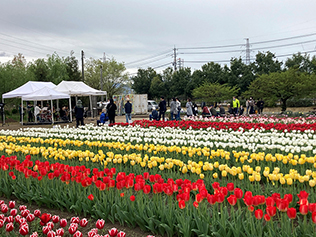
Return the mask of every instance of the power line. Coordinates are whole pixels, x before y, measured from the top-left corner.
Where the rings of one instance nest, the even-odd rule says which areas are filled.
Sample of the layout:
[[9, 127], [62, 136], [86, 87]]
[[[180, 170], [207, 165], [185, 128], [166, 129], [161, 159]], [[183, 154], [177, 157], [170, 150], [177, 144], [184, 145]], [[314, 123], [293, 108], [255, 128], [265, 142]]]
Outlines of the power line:
[[169, 50], [167, 51], [165, 51], [156, 55], [150, 56], [145, 58], [130, 62], [126, 63], [125, 64], [125, 65], [134, 64], [139, 62], [148, 60], [153, 58], [158, 57], [167, 53], [171, 51]]

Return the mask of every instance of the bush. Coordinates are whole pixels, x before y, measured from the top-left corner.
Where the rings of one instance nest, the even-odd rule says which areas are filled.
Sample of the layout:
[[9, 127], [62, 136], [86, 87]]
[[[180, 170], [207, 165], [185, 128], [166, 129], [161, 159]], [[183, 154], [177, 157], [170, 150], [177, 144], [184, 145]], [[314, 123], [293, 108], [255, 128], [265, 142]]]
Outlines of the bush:
[[17, 114], [18, 112], [19, 111], [15, 108], [14, 107], [11, 111], [12, 114]]

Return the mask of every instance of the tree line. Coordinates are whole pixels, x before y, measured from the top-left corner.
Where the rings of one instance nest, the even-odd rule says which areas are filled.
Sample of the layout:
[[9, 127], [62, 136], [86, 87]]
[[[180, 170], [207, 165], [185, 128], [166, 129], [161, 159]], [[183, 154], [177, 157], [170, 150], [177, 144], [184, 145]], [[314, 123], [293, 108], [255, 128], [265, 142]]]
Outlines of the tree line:
[[23, 55], [19, 54], [9, 62], [0, 64], [0, 94], [8, 92], [22, 85], [28, 81], [48, 81], [58, 84], [63, 80], [76, 81], [82, 81], [94, 88], [107, 91], [109, 97], [119, 94], [129, 93], [132, 88], [136, 94], [148, 94], [148, 99], [158, 99], [163, 95], [168, 101], [175, 96], [183, 100], [189, 98], [210, 103], [221, 102], [225, 100], [230, 100], [234, 95], [243, 98], [252, 97], [265, 99], [266, 104], [273, 104], [277, 101], [282, 102], [282, 110], [285, 110], [289, 99], [310, 98], [316, 97], [315, 92], [316, 58], [298, 53], [287, 59], [283, 62], [278, 60], [274, 54], [269, 52], [258, 52], [254, 61], [248, 65], [243, 62], [241, 58], [232, 58], [229, 65], [223, 65], [213, 62], [206, 63], [198, 70], [193, 71], [188, 67], [183, 67], [176, 71], [169, 67], [159, 73], [150, 67], [146, 69], [138, 69], [136, 76], [129, 77], [123, 62], [117, 62], [114, 58], [105, 61], [91, 58], [85, 60], [84, 75], [83, 79], [79, 67], [79, 63], [73, 52], [67, 57], [60, 57], [56, 52], [46, 58], [40, 58], [27, 63]]
[[230, 62], [230, 66], [226, 65], [223, 66], [217, 63], [211, 62], [204, 65], [198, 70], [192, 72], [191, 68], [181, 68], [175, 72], [170, 66], [161, 73], [157, 73], [154, 69], [150, 68], [146, 69], [139, 69], [136, 75], [131, 78], [133, 82], [132, 87], [137, 94], [148, 94], [148, 98], [153, 99], [157, 99], [162, 95], [169, 100], [173, 97], [178, 97], [182, 99], [190, 98], [211, 103], [221, 102], [225, 100], [230, 100], [234, 96], [238, 96], [244, 98], [254, 97], [257, 99], [261, 98], [271, 105], [278, 101], [282, 103], [282, 110], [285, 111], [289, 99], [294, 98], [294, 99], [315, 97], [316, 67], [316, 59], [314, 55], [311, 59], [307, 54], [303, 55], [300, 53], [294, 54], [291, 58], [287, 58], [285, 62], [279, 61], [274, 54], [269, 52], [258, 52], [255, 61], [248, 65], [243, 62], [241, 58], [232, 58]]

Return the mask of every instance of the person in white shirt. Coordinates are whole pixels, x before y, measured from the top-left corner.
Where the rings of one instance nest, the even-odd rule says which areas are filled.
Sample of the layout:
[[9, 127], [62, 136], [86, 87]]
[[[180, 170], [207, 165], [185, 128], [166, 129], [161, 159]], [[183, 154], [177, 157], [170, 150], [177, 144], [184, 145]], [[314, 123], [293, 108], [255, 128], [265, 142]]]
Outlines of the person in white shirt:
[[34, 115], [36, 119], [37, 123], [38, 122], [40, 121], [40, 117], [41, 109], [39, 105], [40, 104], [36, 105], [36, 106], [34, 110]]

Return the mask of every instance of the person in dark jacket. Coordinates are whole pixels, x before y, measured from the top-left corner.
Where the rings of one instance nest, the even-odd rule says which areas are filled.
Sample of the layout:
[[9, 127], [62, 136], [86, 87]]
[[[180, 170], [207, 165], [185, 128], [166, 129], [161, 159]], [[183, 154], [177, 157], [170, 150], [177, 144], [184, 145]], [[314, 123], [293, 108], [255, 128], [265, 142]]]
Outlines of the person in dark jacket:
[[162, 116], [163, 120], [164, 122], [165, 120], [165, 113], [167, 108], [166, 105], [166, 101], [165, 101], [163, 96], [162, 95], [161, 100], [158, 106], [159, 106], [159, 120], [160, 120]]
[[110, 103], [107, 105], [106, 110], [107, 108], [107, 113], [109, 118], [109, 122], [110, 124], [114, 124], [115, 122], [115, 112], [117, 109], [117, 108], [116, 104], [115, 104], [113, 99], [110, 99]]
[[157, 112], [156, 108], [153, 108], [152, 112], [149, 116], [150, 120], [159, 120], [158, 112]]
[[76, 126], [78, 129], [79, 123], [80, 122], [83, 127], [84, 123], [84, 109], [82, 105], [82, 101], [80, 100], [78, 100], [76, 105], [74, 109], [76, 121]]
[[132, 105], [129, 100], [128, 98], [127, 101], [124, 107], [125, 109], [126, 123], [129, 123], [131, 121]]

